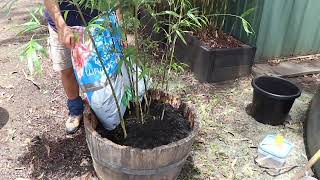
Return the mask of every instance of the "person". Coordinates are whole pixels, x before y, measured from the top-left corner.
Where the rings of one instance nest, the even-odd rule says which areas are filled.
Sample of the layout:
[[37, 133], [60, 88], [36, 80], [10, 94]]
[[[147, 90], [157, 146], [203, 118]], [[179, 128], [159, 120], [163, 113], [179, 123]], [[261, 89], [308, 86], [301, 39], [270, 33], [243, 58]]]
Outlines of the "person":
[[[71, 54], [71, 50], [75, 45], [75, 38], [72, 30], [72, 26], [84, 26], [84, 24], [76, 7], [76, 6], [67, 1], [58, 2], [58, 0], [44, 0], [44, 4], [46, 9], [45, 14], [48, 22], [49, 36], [48, 43], [49, 41], [49, 53], [53, 63], [53, 69], [60, 73], [62, 84], [67, 97], [67, 104], [69, 112], [68, 118], [66, 118], [65, 126], [67, 134], [72, 134], [76, 132], [79, 128], [84, 108], [84, 104], [81, 97], [79, 95], [79, 86], [75, 77], [72, 65]], [[81, 7], [81, 11], [83, 14], [87, 23], [98, 15], [99, 11]], [[119, 16], [120, 13], [117, 10], [117, 15], [119, 20], [121, 20]], [[65, 12], [68, 12], [65, 20], [64, 17]]]

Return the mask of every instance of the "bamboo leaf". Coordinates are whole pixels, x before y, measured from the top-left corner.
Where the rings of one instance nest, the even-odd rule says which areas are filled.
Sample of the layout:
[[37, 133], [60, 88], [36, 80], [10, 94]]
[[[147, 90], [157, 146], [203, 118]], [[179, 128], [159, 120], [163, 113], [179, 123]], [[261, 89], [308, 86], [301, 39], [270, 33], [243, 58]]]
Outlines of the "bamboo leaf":
[[253, 13], [256, 9], [257, 8], [251, 8], [249, 9], [243, 13], [242, 12], [241, 17], [243, 17], [243, 18]]
[[67, 11], [64, 11], [64, 19], [66, 22], [69, 12], [69, 10], [65, 10]]
[[164, 15], [170, 15], [178, 18], [179, 17], [181, 16], [175, 12], [171, 11], [165, 11], [158, 13], [154, 14], [155, 16]]
[[42, 72], [42, 68], [40, 60], [37, 56], [33, 61], [34, 66], [35, 70], [35, 74], [41, 74]]
[[134, 96], [132, 93], [133, 92], [131, 88], [126, 88], [125, 91], [124, 95], [121, 100], [121, 102], [126, 108], [130, 102], [131, 101], [133, 100]]
[[34, 63], [33, 63], [34, 61], [37, 57], [35, 49], [31, 48], [29, 49], [28, 49], [26, 53], [27, 61], [28, 68], [32, 75], [34, 72]]
[[187, 43], [185, 39], [179, 30], [176, 31], [177, 34], [185, 45], [187, 45]]
[[254, 32], [249, 22], [242, 18], [241, 21], [242, 19], [242, 25], [244, 29], [247, 34], [254, 34]]
[[34, 13], [30, 13], [30, 14], [32, 18], [32, 20], [34, 20], [37, 24], [41, 24], [37, 17], [36, 17]]
[[198, 20], [194, 14], [190, 13], [186, 14], [200, 27], [201, 27], [201, 24]]

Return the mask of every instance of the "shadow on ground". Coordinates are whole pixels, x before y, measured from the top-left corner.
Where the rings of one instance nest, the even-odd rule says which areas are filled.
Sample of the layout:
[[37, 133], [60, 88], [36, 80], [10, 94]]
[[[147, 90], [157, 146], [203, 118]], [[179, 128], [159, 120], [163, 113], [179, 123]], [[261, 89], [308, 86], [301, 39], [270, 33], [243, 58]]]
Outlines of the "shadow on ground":
[[[45, 28], [41, 28], [43, 29], [40, 29], [35, 32], [36, 33], [34, 36], [34, 33], [23, 33], [22, 35], [18, 35], [14, 37], [8, 37], [10, 38], [0, 40], [0, 45], [10, 45], [15, 44], [26, 43], [30, 41], [32, 36], [34, 39], [38, 39], [45, 38], [48, 34], [47, 29]], [[41, 42], [40, 40], [37, 41]], [[41, 41], [44, 42], [45, 44], [45, 41]]]
[[18, 159], [21, 164], [31, 169], [31, 176], [34, 177], [49, 179], [62, 178], [60, 177], [69, 178], [79, 176], [85, 172], [93, 170], [90, 154], [85, 139], [85, 133], [83, 129], [71, 138], [60, 138], [56, 139], [45, 136], [47, 135], [36, 136], [32, 139], [30, 144], [28, 147], [28, 152], [22, 156]]
[[7, 110], [1, 107], [0, 108], [0, 129], [4, 127], [7, 123], [9, 119], [9, 114]]
[[199, 177], [200, 171], [197, 167], [196, 168], [194, 164], [193, 157], [191, 156], [189, 156], [186, 161], [185, 165], [184, 165], [180, 174], [178, 178], [178, 180], [195, 180], [199, 179], [200, 180]]

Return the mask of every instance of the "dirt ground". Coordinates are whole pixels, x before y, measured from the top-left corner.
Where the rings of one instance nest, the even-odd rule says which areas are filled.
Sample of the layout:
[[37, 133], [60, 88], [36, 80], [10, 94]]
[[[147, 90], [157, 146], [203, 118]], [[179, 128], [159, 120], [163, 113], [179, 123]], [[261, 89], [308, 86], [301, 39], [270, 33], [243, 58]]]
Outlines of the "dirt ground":
[[[246, 112], [252, 100], [252, 92], [251, 81], [252, 77], [242, 78], [232, 81], [215, 84], [200, 84], [188, 75], [182, 76], [181, 83], [173, 88], [176, 92], [179, 88], [183, 93], [187, 100], [194, 102], [198, 108], [201, 118], [202, 127], [187, 165], [183, 171], [180, 179], [277, 179], [290, 179], [307, 160], [303, 142], [303, 121], [310, 101], [316, 88], [315, 84], [319, 84], [319, 79], [316, 77], [304, 77], [289, 79], [297, 83], [304, 90], [302, 96], [296, 100], [289, 117], [285, 125], [276, 127], [262, 124], [257, 122], [250, 116]], [[279, 172], [260, 167], [253, 161], [257, 155], [257, 146], [267, 134], [281, 134], [294, 144], [294, 148], [289, 157], [284, 169]], [[308, 80], [311, 84], [304, 84]], [[289, 172], [285, 172], [292, 168]], [[313, 78], [311, 83], [310, 78]]]
[[[307, 160], [304, 149], [302, 124], [307, 108], [312, 96], [320, 82], [320, 77], [316, 75], [291, 79], [303, 89], [303, 94], [295, 103], [290, 113], [290, 117], [285, 125], [276, 127], [260, 124], [247, 114], [246, 110], [252, 99], [251, 77], [247, 77], [222, 83], [212, 84], [200, 84], [190, 73], [186, 72], [182, 75], [174, 77], [170, 89], [183, 96], [185, 100], [193, 102], [198, 108], [201, 119], [201, 129], [189, 158], [179, 178], [180, 180], [243, 179], [290, 179]], [[64, 118], [67, 114], [64, 93], [57, 73], [53, 72], [50, 60], [43, 60], [43, 67], [44, 77], [35, 79], [36, 86], [24, 74], [24, 70], [27, 74], [25, 63], [19, 61], [19, 49], [31, 36], [20, 37], [16, 36], [20, 24], [26, 21], [28, 10], [34, 6], [35, 1], [20, 0], [18, 6], [8, 18], [2, 11], [0, 17], [0, 145], [0, 178], [5, 180], [22, 178], [33, 179], [76, 179], [82, 175], [93, 170], [90, 154], [86, 145], [83, 127], [77, 134], [70, 136], [66, 135], [64, 129]], [[291, 169], [293, 170], [277, 176], [277, 172], [260, 167], [254, 162], [257, 152], [258, 143], [268, 134], [282, 134], [295, 145], [282, 172]]]
[[17, 37], [16, 34], [20, 29], [19, 25], [26, 21], [28, 17], [28, 10], [31, 10], [36, 1], [31, 1], [21, 0], [8, 18], [3, 11], [0, 16], [0, 114], [0, 179], [32, 178], [47, 179], [68, 179], [79, 176], [93, 169], [91, 164], [90, 155], [86, 145], [84, 131], [81, 131], [73, 136], [66, 136], [64, 129], [64, 118], [67, 114], [66, 107], [66, 99], [57, 73], [53, 72], [50, 60], [43, 60], [43, 78], [35, 78], [36, 86], [25, 77], [24, 73], [28, 73], [25, 63], [19, 60], [20, 48], [31, 36]]

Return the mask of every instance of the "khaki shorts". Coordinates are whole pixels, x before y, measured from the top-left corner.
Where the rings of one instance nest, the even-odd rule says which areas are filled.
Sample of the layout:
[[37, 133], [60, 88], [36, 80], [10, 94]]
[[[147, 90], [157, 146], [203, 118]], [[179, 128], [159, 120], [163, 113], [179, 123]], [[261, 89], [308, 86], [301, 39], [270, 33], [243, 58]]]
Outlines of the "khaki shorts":
[[56, 71], [60, 71], [72, 68], [71, 51], [70, 49], [65, 47], [62, 43], [59, 42], [58, 37], [58, 33], [55, 31], [49, 26], [48, 25], [49, 33], [48, 45], [49, 47], [49, 55], [53, 63], [53, 69]]

